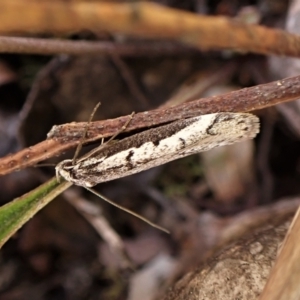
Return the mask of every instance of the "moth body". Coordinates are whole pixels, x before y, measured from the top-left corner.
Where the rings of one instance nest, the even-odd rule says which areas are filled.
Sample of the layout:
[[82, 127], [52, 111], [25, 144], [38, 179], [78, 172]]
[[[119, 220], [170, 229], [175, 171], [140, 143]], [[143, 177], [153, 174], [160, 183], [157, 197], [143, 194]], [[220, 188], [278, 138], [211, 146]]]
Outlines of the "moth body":
[[66, 180], [80, 186], [91, 187], [99, 183], [123, 177], [143, 171], [186, 156], [211, 149], [217, 147], [231, 144], [255, 137], [259, 131], [259, 119], [254, 115], [246, 113], [224, 113], [209, 114], [191, 118], [175, 121], [169, 124], [150, 129], [123, 139], [114, 143], [96, 148], [73, 164], [72, 160], [64, 160], [56, 166], [56, 173], [58, 177], [62, 177]]

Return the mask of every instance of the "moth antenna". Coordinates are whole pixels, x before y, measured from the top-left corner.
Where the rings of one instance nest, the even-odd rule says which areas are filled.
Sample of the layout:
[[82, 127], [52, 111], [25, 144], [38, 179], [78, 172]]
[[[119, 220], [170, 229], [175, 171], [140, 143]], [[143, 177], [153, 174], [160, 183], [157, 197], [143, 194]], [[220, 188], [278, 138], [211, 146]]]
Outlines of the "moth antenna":
[[83, 144], [85, 138], [90, 124], [97, 110], [101, 104], [101, 102], [99, 102], [94, 108], [86, 125], [85, 128], [84, 132], [78, 145], [73, 158], [72, 163], [74, 166], [76, 162], [76, 160], [82, 148]]
[[140, 215], [118, 204], [107, 198], [103, 195], [99, 193], [93, 189], [86, 187], [84, 187], [88, 190], [105, 201], [114, 206], [136, 217], [153, 227], [158, 229], [166, 233], [170, 234], [170, 232], [166, 229], [154, 223]]

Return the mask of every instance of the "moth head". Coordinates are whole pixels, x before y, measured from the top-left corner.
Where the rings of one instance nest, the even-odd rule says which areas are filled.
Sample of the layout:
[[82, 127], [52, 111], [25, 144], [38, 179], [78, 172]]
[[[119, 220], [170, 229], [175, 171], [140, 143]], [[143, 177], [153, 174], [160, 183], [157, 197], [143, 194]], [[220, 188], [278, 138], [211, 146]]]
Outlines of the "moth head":
[[56, 177], [59, 183], [61, 179], [62, 178], [66, 180], [72, 182], [73, 181], [71, 175], [71, 170], [74, 168], [73, 161], [74, 160], [68, 159], [59, 163], [55, 168], [56, 173]]

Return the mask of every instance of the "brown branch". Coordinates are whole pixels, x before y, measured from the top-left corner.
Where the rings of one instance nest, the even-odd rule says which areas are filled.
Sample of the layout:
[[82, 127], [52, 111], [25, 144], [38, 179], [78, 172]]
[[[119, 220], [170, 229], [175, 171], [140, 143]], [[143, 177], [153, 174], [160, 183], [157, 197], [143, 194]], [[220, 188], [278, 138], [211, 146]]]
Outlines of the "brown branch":
[[[150, 127], [179, 119], [191, 117], [199, 115], [224, 111], [231, 112], [242, 112], [251, 111], [268, 107], [277, 104], [293, 100], [300, 97], [300, 76], [297, 76], [249, 88], [247, 88], [221, 95], [197, 100], [185, 103], [172, 107], [137, 113], [126, 129], [127, 132], [138, 129]], [[72, 123], [59, 126], [54, 126], [48, 135], [48, 140], [42, 142], [19, 152], [0, 159], [0, 176], [35, 164], [38, 162], [54, 156], [77, 145], [82, 136], [83, 129], [87, 123], [79, 122], [81, 123]], [[129, 116], [125, 116], [110, 120], [91, 122], [87, 136], [87, 142], [97, 140], [103, 137], [113, 136], [128, 120]]]
[[172, 39], [195, 46], [203, 50], [216, 49], [235, 49], [240, 51], [267, 54], [275, 54], [293, 56], [300, 56], [300, 40], [299, 36], [279, 30], [266, 28], [262, 26], [245, 24], [236, 20], [223, 17], [213, 17], [203, 16], [168, 8], [152, 3], [143, 2], [119, 3], [72, 2], [44, 1], [37, 2], [2, 0], [0, 4], [0, 34], [6, 34], [20, 33], [24, 34], [33, 33], [68, 33], [81, 30], [104, 31], [111, 33], [121, 33], [133, 36], [142, 36], [143, 38]]
[[[244, 112], [256, 110], [268, 107], [277, 104], [293, 100], [300, 97], [300, 76], [296, 76], [273, 82], [239, 90], [216, 96], [206, 98], [202, 98], [194, 101], [184, 103], [176, 106], [158, 109], [135, 114], [133, 119], [127, 127], [125, 131], [130, 131], [143, 128], [156, 126], [176, 120], [206, 114], [218, 112]], [[92, 122], [88, 131], [88, 140], [91, 141], [104, 137], [111, 136], [127, 121], [129, 116], [124, 116], [116, 119]], [[86, 123], [84, 122], [78, 122], [55, 127], [48, 133], [48, 138], [62, 139], [62, 141], [78, 139], [82, 134], [82, 130]]]
[[47, 55], [58, 54], [83, 55], [89, 54], [100, 55], [107, 55], [116, 54], [122, 56], [143, 56], [166, 55], [176, 55], [184, 53], [196, 53], [195, 49], [190, 48], [178, 43], [162, 41], [141, 42], [137, 41], [129, 43], [116, 43], [104, 41], [99, 42], [93, 41], [81, 41], [59, 40], [36, 38], [8, 37], [0, 37], [0, 53], [19, 53]]

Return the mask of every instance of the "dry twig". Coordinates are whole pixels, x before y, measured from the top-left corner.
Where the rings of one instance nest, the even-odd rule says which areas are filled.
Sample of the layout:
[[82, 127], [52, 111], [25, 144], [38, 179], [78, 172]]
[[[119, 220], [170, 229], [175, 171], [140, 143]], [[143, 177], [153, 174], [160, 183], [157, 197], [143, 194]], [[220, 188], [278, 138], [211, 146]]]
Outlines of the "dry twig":
[[19, 33], [25, 34], [40, 33], [69, 33], [88, 29], [97, 32], [102, 31], [114, 34], [119, 33], [146, 38], [167, 39], [175, 40], [195, 46], [206, 51], [212, 49], [234, 49], [239, 51], [266, 54], [278, 54], [298, 57], [300, 53], [300, 40], [299, 36], [282, 31], [257, 25], [250, 25], [224, 17], [218, 17], [202, 16], [165, 7], [153, 3], [145, 2], [115, 3], [41, 1], [20, 1], [2, 0], [0, 4], [0, 34], [5, 35]]

